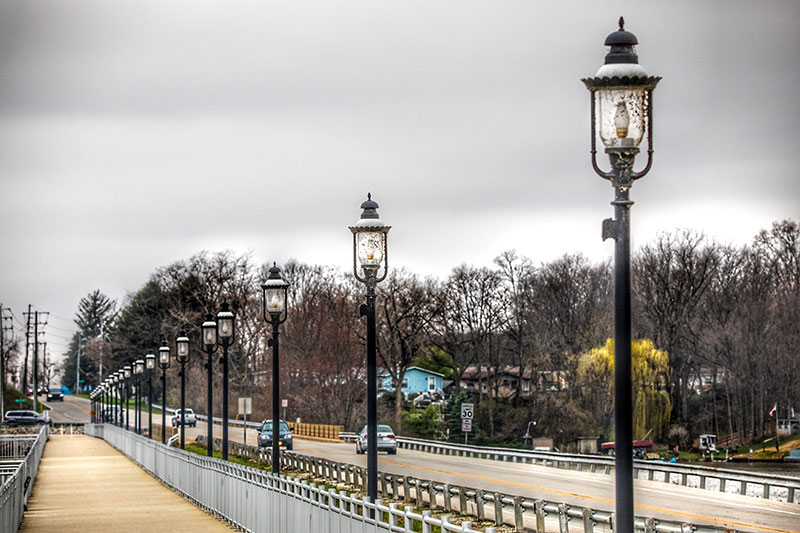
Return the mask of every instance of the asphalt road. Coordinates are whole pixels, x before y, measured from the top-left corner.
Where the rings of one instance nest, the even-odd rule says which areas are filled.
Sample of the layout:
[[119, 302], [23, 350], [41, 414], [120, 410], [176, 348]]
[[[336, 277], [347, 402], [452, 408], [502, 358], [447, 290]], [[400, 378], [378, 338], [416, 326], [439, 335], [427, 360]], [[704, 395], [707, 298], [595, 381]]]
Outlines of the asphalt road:
[[45, 395], [39, 395], [39, 401], [47, 404], [50, 408], [49, 414], [54, 423], [87, 423], [91, 421], [90, 415], [91, 403], [89, 400], [69, 395], [64, 395], [64, 402], [56, 401], [48, 402]]
[[[379, 467], [381, 471], [428, 479], [508, 494], [560, 502], [610, 511], [614, 510], [614, 476], [586, 472], [568, 471], [548, 467], [470, 458], [437, 455], [402, 449], [394, 456], [379, 454]], [[635, 515], [655, 517], [659, 519], [728, 527], [741, 531], [784, 533], [800, 533], [800, 505], [643, 480], [635, 480]], [[354, 444], [317, 442], [295, 437], [294, 448], [295, 452], [366, 467], [366, 456], [356, 454]], [[186, 427], [186, 440], [190, 441], [207, 432], [207, 425], [201, 421], [196, 428]], [[241, 427], [229, 427], [229, 439], [244, 443], [244, 433]], [[247, 443], [256, 444], [255, 430], [247, 429]], [[214, 434], [217, 438], [222, 436], [221, 427], [215, 424]], [[64, 408], [71, 406], [68, 399], [64, 404]]]

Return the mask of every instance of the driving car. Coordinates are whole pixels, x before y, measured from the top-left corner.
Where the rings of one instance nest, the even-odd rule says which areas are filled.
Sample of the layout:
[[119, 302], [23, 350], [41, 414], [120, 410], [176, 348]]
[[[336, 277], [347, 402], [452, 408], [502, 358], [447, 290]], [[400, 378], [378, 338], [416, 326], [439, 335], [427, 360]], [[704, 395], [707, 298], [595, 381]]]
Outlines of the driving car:
[[180, 414], [182, 413], [180, 409], [176, 410], [172, 418], [172, 426], [177, 426], [183, 423], [188, 426], [193, 427], [197, 426], [197, 419], [192, 409], [187, 408], [183, 410], [183, 416]]
[[60, 387], [50, 388], [47, 392], [47, 400], [58, 401], [64, 401], [64, 395]]
[[49, 424], [52, 422], [49, 418], [30, 410], [11, 410], [6, 412], [3, 418], [4, 423], [10, 426], [45, 424]]
[[[268, 448], [272, 447], [273, 427], [272, 419], [263, 421], [258, 433], [258, 446], [262, 448]], [[293, 438], [291, 430], [285, 420], [279, 420], [279, 446], [284, 447], [288, 450], [293, 450]]]
[[[387, 425], [377, 425], [377, 450], [386, 452], [393, 455], [397, 453], [397, 444], [396, 437], [391, 427]], [[367, 428], [366, 424], [357, 436], [356, 443], [356, 452], [363, 455], [367, 450], [368, 447]]]

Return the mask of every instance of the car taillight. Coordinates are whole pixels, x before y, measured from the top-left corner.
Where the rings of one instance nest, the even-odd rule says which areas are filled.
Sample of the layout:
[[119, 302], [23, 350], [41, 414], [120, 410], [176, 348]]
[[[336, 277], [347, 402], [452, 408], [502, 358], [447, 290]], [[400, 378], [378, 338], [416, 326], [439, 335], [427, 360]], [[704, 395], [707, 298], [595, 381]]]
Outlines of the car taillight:
[[395, 437], [395, 435], [391, 434], [390, 434], [386, 436], [387, 438], [394, 439]]

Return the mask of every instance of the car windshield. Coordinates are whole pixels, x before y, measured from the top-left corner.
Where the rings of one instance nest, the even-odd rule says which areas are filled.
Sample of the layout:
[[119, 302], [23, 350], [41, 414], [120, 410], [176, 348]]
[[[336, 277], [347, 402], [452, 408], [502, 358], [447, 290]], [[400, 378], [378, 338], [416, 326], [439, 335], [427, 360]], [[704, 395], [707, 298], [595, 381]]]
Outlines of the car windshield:
[[393, 433], [393, 432], [390, 426], [386, 425], [378, 425], [377, 428], [377, 432], [386, 433]]
[[[271, 432], [273, 428], [272, 424], [272, 420], [268, 420], [263, 423], [261, 430], [263, 432]], [[280, 420], [280, 431], [284, 433], [289, 433], [289, 428], [287, 424], [284, 420]]]
[[50, 391], [52, 393], [61, 393], [61, 389], [59, 388], [51, 388]]

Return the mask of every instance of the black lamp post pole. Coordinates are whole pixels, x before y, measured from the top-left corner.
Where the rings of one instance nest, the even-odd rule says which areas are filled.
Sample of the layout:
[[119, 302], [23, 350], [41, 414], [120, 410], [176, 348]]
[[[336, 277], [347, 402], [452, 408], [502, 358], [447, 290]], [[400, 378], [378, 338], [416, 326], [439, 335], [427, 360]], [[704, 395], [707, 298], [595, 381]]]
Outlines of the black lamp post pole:
[[207, 346], [206, 350], [208, 354], [206, 365], [207, 373], [207, 414], [208, 418], [207, 431], [208, 435], [207, 446], [207, 456], [213, 456], [213, 375], [213, 352], [211, 348]]
[[130, 396], [130, 377], [125, 378], [124, 391], [124, 419], [126, 432], [130, 430], [129, 424], [130, 418], [128, 411], [129, 402]]
[[280, 474], [280, 414], [279, 410], [280, 398], [279, 354], [279, 321], [278, 317], [273, 316], [271, 321], [273, 330], [272, 337], [268, 342], [272, 349], [273, 360], [272, 364], [273, 376], [272, 405], [272, 472], [276, 474]]
[[178, 420], [180, 424], [180, 448], [185, 450], [185, 423], [186, 419], [185, 412], [185, 361], [181, 360], [180, 362], [181, 368], [179, 373], [181, 380], [180, 391], [180, 416]]
[[223, 355], [221, 359], [221, 362], [223, 366], [223, 388], [222, 423], [222, 428], [223, 432], [222, 439], [222, 459], [228, 461], [228, 355], [229, 339], [225, 338], [222, 338]]
[[148, 372], [148, 436], [151, 440], [153, 438], [152, 429], [152, 408], [153, 396], [152, 375], [154, 371], [152, 368]]
[[368, 387], [367, 394], [367, 459], [368, 481], [367, 493], [372, 503], [377, 499], [378, 493], [377, 426], [377, 380], [376, 347], [375, 302], [376, 297], [375, 286], [375, 273], [370, 273], [367, 284], [366, 302], [360, 307], [360, 315], [366, 317], [367, 327], [367, 383]]
[[614, 176], [615, 199], [612, 203], [615, 210], [615, 220], [608, 219], [604, 223], [603, 238], [615, 238], [614, 318], [615, 396], [615, 477], [617, 522], [615, 526], [620, 531], [633, 531], [633, 430], [631, 362], [631, 286], [630, 263], [630, 209], [633, 203], [629, 198], [630, 176], [637, 149], [622, 149], [612, 153], [608, 148]]
[[141, 418], [142, 411], [141, 394], [141, 374], [136, 379], [136, 417], [136, 433], [140, 435], [142, 431]]
[[161, 438], [162, 444], [166, 444], [166, 372], [166, 368], [162, 363], [161, 367], [162, 371], [161, 376], [162, 387], [161, 402], [162, 421], [161, 428]]

